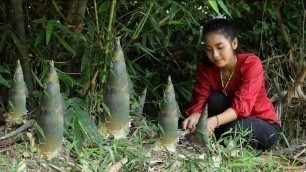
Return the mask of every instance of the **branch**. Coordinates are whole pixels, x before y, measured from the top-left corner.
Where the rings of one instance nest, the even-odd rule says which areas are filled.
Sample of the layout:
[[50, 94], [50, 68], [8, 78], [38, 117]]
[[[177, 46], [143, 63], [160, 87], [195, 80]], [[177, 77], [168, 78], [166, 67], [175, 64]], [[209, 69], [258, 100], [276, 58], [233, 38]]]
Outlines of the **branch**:
[[306, 66], [304, 66], [301, 71], [297, 76], [295, 82], [294, 82], [288, 87], [287, 92], [287, 93], [284, 98], [285, 102], [288, 103], [291, 101], [292, 97], [294, 97], [297, 92], [298, 97], [304, 99], [302, 100], [306, 100], [306, 97], [304, 93], [302, 92], [301, 87], [302, 84], [306, 76]]
[[[160, 26], [164, 24], [170, 17], [170, 15], [167, 16], [163, 18], [163, 19], [159, 21], [158, 25]], [[177, 13], [182, 9], [180, 8], [176, 10], [176, 14]]]
[[11, 132], [11, 133], [8, 134], [4, 136], [0, 137], [0, 140], [3, 140], [11, 137], [21, 132], [34, 125], [36, 121], [32, 119], [33, 120], [30, 120], [26, 122], [20, 127], [16, 130]]
[[[287, 44], [291, 45], [291, 44], [288, 32], [287, 32], [285, 24], [283, 22], [280, 10], [280, 7], [276, 7], [278, 8], [277, 13], [277, 18], [278, 24], [280, 27], [282, 33], [286, 42], [287, 42]], [[289, 60], [292, 65], [295, 72], [297, 73], [298, 69], [298, 67], [297, 60], [294, 60], [293, 58], [293, 54], [292, 49], [290, 46], [289, 55]]]

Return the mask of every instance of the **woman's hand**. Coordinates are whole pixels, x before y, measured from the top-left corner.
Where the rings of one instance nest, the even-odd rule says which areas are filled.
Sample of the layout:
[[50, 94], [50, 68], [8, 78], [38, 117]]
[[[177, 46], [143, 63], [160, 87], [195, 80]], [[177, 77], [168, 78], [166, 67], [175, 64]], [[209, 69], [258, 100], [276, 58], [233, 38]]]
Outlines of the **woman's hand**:
[[207, 130], [208, 136], [211, 136], [213, 133], [218, 124], [218, 121], [216, 116], [214, 116], [207, 119], [208, 120], [207, 123]]
[[200, 114], [198, 113], [194, 113], [192, 114], [182, 122], [182, 126], [184, 130], [185, 129], [186, 131], [186, 129], [190, 130], [191, 134], [192, 133], [195, 131], [197, 123], [198, 123], [200, 116]]

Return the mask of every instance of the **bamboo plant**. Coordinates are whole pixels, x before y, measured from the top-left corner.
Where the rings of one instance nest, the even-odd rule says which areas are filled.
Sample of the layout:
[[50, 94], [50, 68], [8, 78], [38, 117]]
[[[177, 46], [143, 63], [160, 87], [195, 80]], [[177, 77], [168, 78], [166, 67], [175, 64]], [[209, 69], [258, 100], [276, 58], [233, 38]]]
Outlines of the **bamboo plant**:
[[13, 82], [11, 88], [9, 92], [9, 96], [8, 115], [8, 121], [11, 123], [15, 123], [19, 124], [22, 123], [23, 117], [27, 112], [26, 105], [26, 99], [28, 95], [28, 90], [26, 84], [24, 80], [23, 71], [19, 60], [17, 60], [17, 65], [16, 65], [14, 77]]
[[138, 107], [135, 108], [135, 113], [138, 115], [142, 115], [143, 110], [145, 102], [147, 90], [147, 87], [145, 87], [142, 91], [139, 96], [139, 103]]
[[116, 38], [115, 47], [112, 59], [112, 67], [106, 80], [104, 87], [103, 95], [104, 103], [109, 109], [109, 114], [105, 111], [106, 124], [105, 125], [108, 131], [116, 138], [126, 138], [129, 128], [129, 112], [130, 96], [129, 91], [128, 74], [126, 70], [126, 66], [123, 52], [121, 47], [119, 38]]
[[48, 158], [52, 158], [58, 155], [62, 144], [64, 127], [64, 113], [65, 105], [62, 97], [60, 93], [60, 87], [58, 77], [56, 71], [54, 67], [54, 63], [55, 62], [51, 61], [49, 70], [46, 81], [46, 88], [42, 97], [40, 107], [41, 113], [39, 114], [37, 122], [42, 131], [39, 135], [39, 142], [40, 140], [39, 146], [41, 153], [48, 157]]
[[174, 88], [171, 79], [169, 75], [168, 80], [168, 81], [164, 89], [163, 98], [158, 120], [162, 130], [160, 134], [160, 139], [156, 141], [160, 142], [161, 146], [165, 147], [168, 151], [174, 152], [176, 149], [177, 140], [178, 136], [177, 137], [178, 125], [178, 119], [181, 114], [179, 107], [176, 100], [175, 95]]
[[208, 109], [207, 104], [206, 104], [203, 110], [203, 112], [201, 116], [200, 117], [198, 124], [196, 125], [196, 129], [192, 136], [191, 135], [190, 142], [191, 144], [197, 146], [201, 148], [207, 147], [210, 148], [209, 141], [209, 139], [207, 131], [207, 125]]

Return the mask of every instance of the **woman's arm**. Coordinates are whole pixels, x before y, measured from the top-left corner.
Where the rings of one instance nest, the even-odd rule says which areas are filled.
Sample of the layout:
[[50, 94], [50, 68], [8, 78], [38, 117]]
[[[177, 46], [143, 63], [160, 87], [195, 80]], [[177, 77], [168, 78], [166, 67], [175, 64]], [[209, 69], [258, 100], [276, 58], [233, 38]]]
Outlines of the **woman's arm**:
[[228, 123], [233, 121], [237, 119], [237, 115], [234, 109], [230, 108], [228, 108], [222, 113], [212, 117], [208, 118], [208, 122], [207, 129], [209, 137], [212, 134], [215, 129], [216, 128], [220, 126]]

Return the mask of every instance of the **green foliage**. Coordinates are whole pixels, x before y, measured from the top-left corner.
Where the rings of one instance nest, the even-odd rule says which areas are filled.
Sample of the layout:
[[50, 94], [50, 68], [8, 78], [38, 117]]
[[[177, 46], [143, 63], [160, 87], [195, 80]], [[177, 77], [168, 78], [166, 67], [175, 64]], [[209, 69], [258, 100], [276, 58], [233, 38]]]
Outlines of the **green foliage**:
[[[3, 16], [0, 20], [0, 58], [0, 85], [9, 89], [11, 82], [13, 65], [18, 57], [16, 52], [20, 51], [23, 56], [28, 57], [27, 61], [31, 63], [32, 76], [35, 82], [34, 101], [38, 101], [41, 97], [45, 79], [48, 69], [47, 61], [54, 60], [61, 84], [61, 90], [65, 94], [68, 107], [68, 114], [65, 118], [66, 126], [66, 136], [79, 156], [83, 153], [84, 142], [94, 145], [97, 140], [95, 124], [101, 113], [108, 110], [102, 101], [103, 89], [103, 79], [111, 72], [102, 70], [104, 65], [110, 68], [110, 57], [115, 37], [120, 36], [123, 50], [126, 56], [127, 70], [131, 78], [134, 89], [138, 92], [147, 86], [147, 95], [143, 111], [148, 120], [156, 121], [162, 98], [162, 83], [171, 75], [177, 98], [178, 103], [182, 112], [188, 107], [194, 80], [194, 73], [197, 61], [203, 59], [203, 47], [201, 47], [200, 28], [218, 12], [225, 15], [235, 23], [239, 45], [245, 51], [255, 52], [263, 61], [268, 83], [268, 93], [271, 97], [276, 91], [271, 81], [274, 77], [280, 85], [281, 89], [285, 90], [296, 74], [288, 59], [288, 51], [292, 50], [295, 61], [299, 62], [300, 67], [305, 61], [305, 25], [304, 8], [301, 0], [293, 1], [274, 1], [268, 0], [252, 2], [243, 0], [231, 1], [227, 0], [197, 1], [183, 0], [161, 1], [129, 1], [125, 0], [117, 1], [112, 22], [112, 31], [108, 30], [111, 0], [99, 1], [88, 1], [86, 12], [82, 22], [75, 25], [67, 22], [65, 1], [59, 0], [48, 2], [24, 2], [24, 7], [25, 17], [26, 40], [19, 39], [13, 29], [13, 21], [7, 17], [10, 8], [7, 1], [0, 0], [0, 12]], [[304, 113], [303, 107], [297, 108], [287, 108], [284, 116], [285, 127], [296, 129], [283, 132], [291, 137], [299, 137], [305, 135], [305, 131], [300, 131], [305, 125], [305, 117], [296, 115]], [[138, 126], [142, 132], [137, 132], [134, 142], [139, 143], [149, 138], [150, 126]], [[278, 12], [280, 12], [284, 24], [289, 36], [289, 43], [285, 39], [278, 21]], [[191, 166], [196, 172], [198, 159], [184, 161], [186, 167]], [[109, 155], [102, 163], [109, 164], [114, 158]], [[105, 153], [92, 149], [93, 155], [97, 157]], [[135, 109], [136, 100], [130, 105]], [[136, 161], [127, 165], [131, 168]], [[295, 120], [303, 121], [296, 125]], [[109, 53], [105, 51], [108, 43]], [[297, 119], [291, 119], [294, 113]]]

